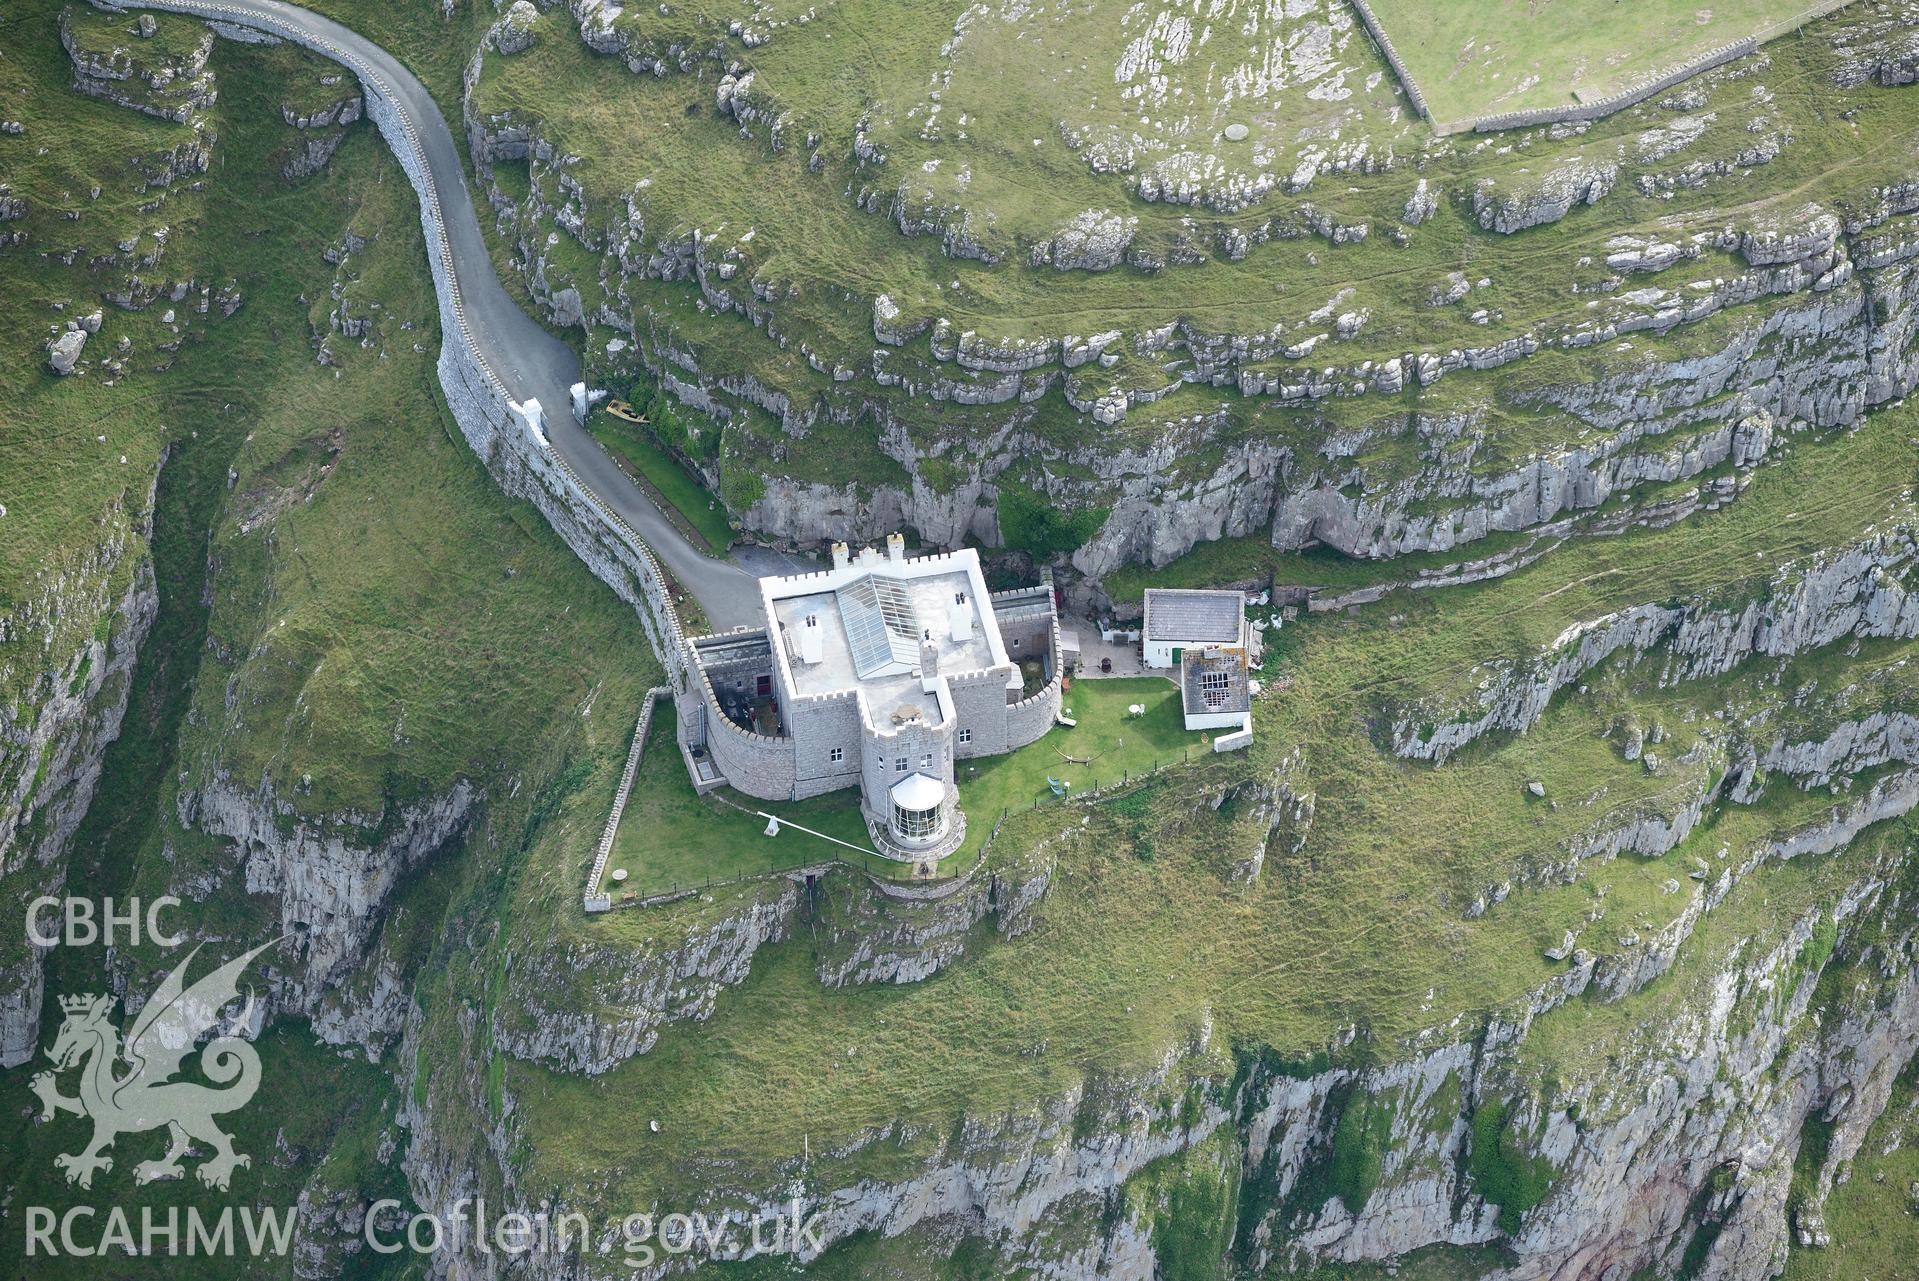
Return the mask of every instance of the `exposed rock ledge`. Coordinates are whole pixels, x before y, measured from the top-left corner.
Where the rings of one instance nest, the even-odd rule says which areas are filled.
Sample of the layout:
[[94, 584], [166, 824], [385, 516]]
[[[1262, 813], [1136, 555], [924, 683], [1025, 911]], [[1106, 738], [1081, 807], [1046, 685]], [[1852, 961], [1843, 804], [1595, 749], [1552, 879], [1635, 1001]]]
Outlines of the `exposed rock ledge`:
[[[59, 659], [49, 658], [15, 703], [0, 708], [0, 777], [0, 876], [17, 878], [21, 904], [43, 893], [57, 893], [64, 883], [66, 847], [92, 801], [108, 745], [118, 737], [129, 697], [134, 667], [158, 611], [158, 594], [147, 543], [164, 451], [140, 501], [102, 514], [109, 535], [78, 564], [47, 575], [43, 592], [0, 613], [0, 636], [41, 635], [74, 648]], [[20, 935], [18, 943], [0, 949], [0, 1067], [14, 1066], [30, 1056], [38, 1036], [43, 988], [43, 954]]]
[[[1088, 1074], [1058, 1096], [932, 1128], [892, 1122], [828, 1153], [815, 1146], [803, 1197], [828, 1246], [862, 1233], [925, 1232], [984, 1240], [1010, 1258], [1042, 1241], [1047, 1276], [1151, 1279], [1151, 1224], [1137, 1199], [1110, 1194], [1158, 1160], [1189, 1161], [1213, 1147], [1239, 1216], [1232, 1233], [1251, 1272], [1301, 1265], [1386, 1261], [1432, 1245], [1498, 1245], [1508, 1260], [1501, 1278], [1590, 1275], [1592, 1266], [1669, 1271], [1708, 1220], [1717, 1233], [1698, 1238], [1699, 1277], [1712, 1281], [1767, 1275], [1786, 1244], [1787, 1200], [1804, 1124], [1816, 1115], [1832, 1125], [1812, 1186], [1811, 1213], [1859, 1146], [1919, 1043], [1919, 979], [1908, 955], [1913, 929], [1894, 866], [1865, 867], [1834, 901], [1783, 927], [1772, 946], [1738, 955], [1682, 1010], [1651, 1018], [1646, 1036], [1607, 1069], [1543, 1091], [1527, 1068], [1533, 1023], [1586, 991], [1600, 967], [1585, 954], [1514, 1013], [1481, 1029], [1458, 1020], [1398, 1050], [1384, 1066], [1304, 1069], [1221, 1047], [1204, 1013], [1155, 1067]], [[1544, 1200], [1508, 1222], [1472, 1179], [1473, 1115], [1491, 1104], [1504, 1108], [1523, 1151], [1552, 1170]], [[1305, 1190], [1323, 1183], [1341, 1118], [1359, 1099], [1383, 1108], [1391, 1120], [1376, 1179], [1358, 1206]], [[770, 1219], [794, 1189], [771, 1170], [763, 1187], [715, 1187], [699, 1211], [741, 1223]], [[468, 1191], [453, 1167], [410, 1164], [423, 1207], [447, 1206]], [[1840, 963], [1871, 981], [1811, 1018], [1819, 971]], [[591, 1255], [535, 1266], [541, 1277], [626, 1275], [625, 1263]], [[590, 1189], [513, 1189], [552, 1213], [595, 1209]], [[885, 1151], [888, 1175], [834, 1176], [869, 1147]], [[633, 1275], [656, 1278], [686, 1270], [689, 1260], [658, 1259]], [[430, 1118], [422, 1117], [422, 1152], [438, 1152]], [[1813, 941], [1838, 936], [1829, 957]]]
[[[321, 1009], [329, 991], [352, 978], [378, 932], [386, 900], [402, 877], [462, 832], [479, 795], [466, 780], [459, 779], [444, 793], [385, 816], [347, 813], [321, 823], [304, 817], [273, 795], [270, 782], [247, 792], [223, 776], [194, 791], [182, 793], [177, 806], [181, 824], [233, 842], [243, 863], [246, 892], [278, 897], [280, 921], [300, 962], [275, 993], [285, 1008], [311, 1014]], [[175, 887], [183, 898], [204, 898], [204, 887], [190, 885]], [[368, 831], [382, 834], [366, 846], [351, 838]]]
[[1393, 727], [1394, 750], [1403, 757], [1441, 761], [1482, 735], [1497, 730], [1522, 732], [1540, 719], [1554, 695], [1615, 654], [1664, 649], [1669, 657], [1662, 677], [1668, 683], [1722, 674], [1754, 655], [1786, 656], [1806, 652], [1845, 636], [1910, 638], [1919, 635], [1919, 598], [1910, 593], [1903, 578], [1919, 556], [1911, 529], [1900, 527], [1875, 534], [1855, 546], [1818, 555], [1780, 570], [1760, 596], [1734, 607], [1703, 600], [1679, 606], [1644, 604], [1572, 626], [1542, 655], [1526, 662], [1489, 664], [1494, 675], [1475, 696], [1476, 708], [1465, 712], [1416, 707], [1402, 711]]

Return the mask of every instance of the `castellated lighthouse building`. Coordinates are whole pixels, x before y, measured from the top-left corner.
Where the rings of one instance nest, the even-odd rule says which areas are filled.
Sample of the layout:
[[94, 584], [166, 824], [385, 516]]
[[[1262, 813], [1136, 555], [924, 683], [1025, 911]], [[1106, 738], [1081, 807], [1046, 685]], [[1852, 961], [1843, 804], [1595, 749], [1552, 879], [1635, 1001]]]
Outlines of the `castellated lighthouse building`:
[[727, 785], [764, 800], [793, 800], [856, 786], [874, 848], [931, 876], [940, 858], [960, 846], [966, 823], [955, 784], [955, 761], [1011, 751], [1044, 735], [1060, 707], [1062, 655], [1053, 593], [1048, 585], [989, 594], [974, 550], [907, 558], [901, 536], [893, 534], [884, 552], [835, 544], [830, 571], [760, 579], [764, 626], [687, 640], [686, 688], [678, 692], [681, 743], [697, 789]]

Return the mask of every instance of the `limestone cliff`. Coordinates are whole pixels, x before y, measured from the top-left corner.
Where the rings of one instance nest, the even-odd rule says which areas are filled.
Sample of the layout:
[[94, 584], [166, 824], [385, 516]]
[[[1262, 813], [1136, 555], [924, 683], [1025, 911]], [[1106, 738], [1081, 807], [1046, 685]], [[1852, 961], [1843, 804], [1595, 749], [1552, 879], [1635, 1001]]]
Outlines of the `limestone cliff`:
[[[0, 616], [0, 631], [11, 639], [38, 638], [31, 660], [46, 665], [28, 678], [0, 715], [0, 869], [22, 904], [42, 894], [57, 894], [64, 881], [69, 840], [93, 798], [107, 747], [118, 735], [129, 697], [133, 666], [157, 611], [157, 595], [147, 542], [152, 512], [152, 485], [136, 504], [106, 512], [102, 539], [72, 565], [46, 567], [38, 595]], [[0, 1063], [11, 1067], [29, 1056], [38, 1033], [42, 992], [41, 953], [12, 932], [0, 958]]]

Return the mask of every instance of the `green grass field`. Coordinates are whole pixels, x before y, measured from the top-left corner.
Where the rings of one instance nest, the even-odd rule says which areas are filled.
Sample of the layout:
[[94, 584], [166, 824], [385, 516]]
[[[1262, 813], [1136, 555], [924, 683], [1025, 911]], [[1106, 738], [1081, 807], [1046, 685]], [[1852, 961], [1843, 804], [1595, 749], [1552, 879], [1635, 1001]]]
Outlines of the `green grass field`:
[[[845, 789], [798, 802], [760, 800], [723, 788], [716, 799], [695, 794], [677, 748], [670, 719], [656, 718], [606, 869], [628, 871], [625, 883], [603, 883], [606, 892], [646, 895], [834, 859], [882, 877], [900, 878], [904, 866], [874, 855], [864, 856], [791, 827], [768, 839], [760, 810], [835, 838], [871, 848], [854, 789]], [[1001, 815], [1057, 802], [1047, 777], [1069, 781], [1073, 795], [1106, 788], [1201, 752], [1201, 735], [1184, 731], [1175, 687], [1161, 677], [1088, 681], [1076, 683], [1066, 700], [1079, 722], [1075, 728], [1056, 726], [1037, 742], [1002, 756], [959, 762], [957, 780], [969, 830], [961, 847], [941, 862], [943, 874], [971, 866]], [[1133, 718], [1125, 709], [1134, 702], [1147, 706], [1147, 715]], [[1091, 758], [1079, 765], [1063, 757]]]
[[[1040, 805], [1007, 818], [995, 850], [1046, 848], [1059, 864], [1031, 936], [981, 948], [941, 977], [912, 987], [823, 992], [806, 936], [768, 950], [708, 1024], [669, 1031], [652, 1051], [589, 1083], [510, 1063], [507, 1080], [531, 1121], [583, 1136], [580, 1146], [535, 1158], [544, 1178], [613, 1177], [619, 1202], [683, 1195], [706, 1174], [797, 1151], [803, 1136], [854, 1135], [907, 1111], [938, 1136], [967, 1117], [1014, 1109], [1108, 1073], [1140, 1070], [1192, 1035], [1192, 1020], [1210, 1014], [1217, 1044], [1259, 1044], [1280, 1057], [1307, 1059], [1352, 1025], [1380, 1052], [1459, 1011], [1501, 1011], [1563, 969], [1543, 955], [1571, 928], [1603, 951], [1622, 933], [1660, 930], [1687, 908], [1691, 864], [1821, 819], [1834, 798], [1778, 781], [1757, 806], [1719, 805], [1688, 841], [1664, 856], [1594, 860], [1571, 879], [1534, 880], [1575, 842], [1648, 817], [1671, 817], [1710, 789], [1727, 764], [1726, 708], [1754, 717], [1798, 701], [1796, 734], [1909, 697], [1891, 674], [1912, 644], [1829, 648], [1789, 664], [1753, 663], [1722, 680], [1662, 686], [1656, 662], [1611, 666], [1559, 698], [1527, 735], [1484, 739], [1437, 770], [1382, 751], [1377, 728], [1408, 700], [1470, 693], [1486, 661], [1532, 655], [1570, 623], [1636, 602], [1701, 596], [1731, 602], [1762, 590], [1779, 563], [1911, 514], [1911, 415], [1892, 410], [1844, 440], [1801, 439], [1730, 508], [1662, 529], [1576, 542], [1496, 583], [1410, 594], [1395, 606], [1300, 620], [1256, 710], [1256, 741], [1247, 753], [1201, 758], [1169, 778], [1091, 806]], [[1814, 905], [1879, 855], [1874, 841], [1848, 852], [1764, 869], [1711, 913], [1671, 975], [1631, 1002], [1577, 1002], [1536, 1023], [1527, 1059], [1544, 1081], [1591, 1080], [1632, 1050], [1638, 1029], [1706, 992], [1731, 953]], [[995, 795], [1034, 800], [1055, 745], [1089, 742], [1100, 682], [1078, 682], [1067, 698], [1083, 722], [999, 763], [1003, 781], [982, 772], [968, 812], [984, 819]], [[589, 1124], [611, 1099], [674, 1100], [641, 1159]], [[1309, 830], [1250, 802], [1238, 789], [1275, 780], [1317, 800]], [[1621, 725], [1662, 726], [1657, 770], [1620, 754]], [[1268, 841], [1264, 873], [1251, 885], [1230, 880], [1228, 865]], [[1495, 909], [1470, 917], [1465, 905], [1508, 879], [1521, 887]], [[846, 1175], [913, 1155], [884, 1146], [855, 1156]], [[846, 1068], [845, 1046], [858, 1046], [859, 1070]]]
[[866, 846], [870, 844], [853, 791], [842, 791], [800, 802], [766, 802], [724, 790], [733, 806], [695, 794], [677, 745], [670, 707], [657, 715], [608, 862], [608, 872], [624, 867], [629, 875], [623, 886], [608, 882], [602, 887], [609, 893], [633, 892], [644, 896], [729, 878], [754, 875], [803, 864], [856, 856], [850, 851], [793, 829], [771, 838], [764, 835], [765, 821], [738, 806], [769, 810], [844, 841]]
[[[974, 847], [998, 816], [1054, 802], [1049, 777], [1069, 783], [1069, 797], [1112, 787], [1209, 750], [1201, 742], [1203, 735], [1185, 731], [1176, 686], [1162, 677], [1078, 679], [1063, 696], [1062, 705], [1078, 723], [1072, 728], [1056, 725], [1040, 739], [1010, 754], [958, 762], [958, 786], [969, 815], [968, 849]], [[1147, 708], [1145, 715], [1134, 717], [1126, 709], [1135, 703]]]
[[1469, 122], [1480, 117], [1531, 108], [1568, 106], [1604, 98], [1684, 65], [1718, 47], [1810, 13], [1815, 0], [1632, 0], [1478, 0], [1433, 3], [1429, 0], [1372, 0], [1372, 6], [1439, 123]]

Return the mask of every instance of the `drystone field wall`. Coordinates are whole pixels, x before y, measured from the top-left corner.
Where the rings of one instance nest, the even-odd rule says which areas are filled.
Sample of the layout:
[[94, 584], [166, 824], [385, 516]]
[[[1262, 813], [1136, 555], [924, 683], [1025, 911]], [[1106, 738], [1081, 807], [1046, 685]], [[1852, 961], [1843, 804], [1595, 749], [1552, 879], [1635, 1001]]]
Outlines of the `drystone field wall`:
[[1796, 15], [1774, 22], [1751, 34], [1713, 48], [1679, 66], [1600, 99], [1557, 106], [1525, 109], [1451, 121], [1436, 120], [1423, 94], [1367, 0], [1351, 0], [1365, 26], [1417, 110], [1442, 136], [1468, 132], [1488, 133], [1533, 126], [1590, 122], [1630, 107], [1691, 78], [1757, 51], [1763, 44], [1848, 5], [1854, 0], [1823, 0]]
[[1366, 0], [1351, 0], [1373, 42], [1389, 65], [1420, 116], [1433, 123], [1433, 115], [1421, 89], [1402, 60], [1394, 43]]
[[611, 899], [600, 888], [617, 830], [629, 797], [650, 729], [654, 708], [660, 700], [670, 698], [671, 690], [663, 685], [649, 689], [643, 701], [619, 784], [587, 877], [583, 905], [587, 912], [604, 912], [612, 906]]

